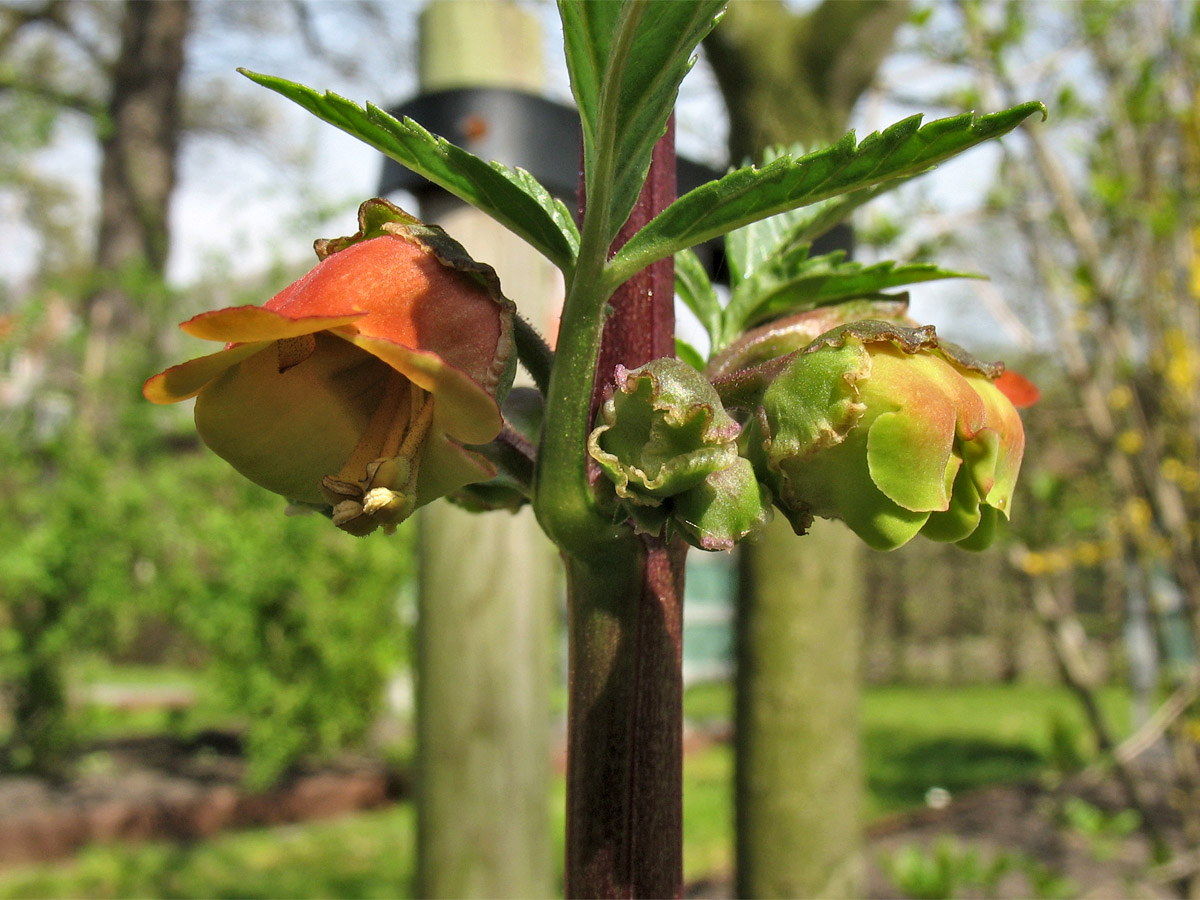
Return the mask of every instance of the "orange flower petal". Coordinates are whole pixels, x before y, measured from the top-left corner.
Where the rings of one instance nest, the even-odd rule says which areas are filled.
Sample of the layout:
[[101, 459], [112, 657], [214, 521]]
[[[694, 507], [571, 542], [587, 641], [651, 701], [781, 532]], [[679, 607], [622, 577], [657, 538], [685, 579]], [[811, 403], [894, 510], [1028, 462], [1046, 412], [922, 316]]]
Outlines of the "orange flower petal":
[[1036, 385], [1028, 379], [1013, 370], [1005, 370], [993, 383], [1010, 401], [1016, 408], [1024, 408], [1034, 405], [1040, 398], [1040, 392]]
[[198, 315], [180, 325], [181, 329], [190, 335], [203, 339], [232, 343], [271, 341], [293, 338], [347, 325], [363, 317], [366, 312], [357, 312], [339, 316], [327, 316], [313, 315], [294, 317], [258, 306], [247, 305], [222, 309]]
[[433, 352], [491, 390], [503, 374], [512, 348], [511, 333], [512, 304], [491, 295], [474, 277], [443, 263], [424, 243], [394, 235], [385, 235], [356, 243], [325, 258], [303, 278], [293, 283], [269, 300], [263, 307], [294, 319], [314, 315], [330, 315], [362, 310], [367, 314], [356, 329], [366, 335]]
[[253, 482], [290, 499], [319, 504], [325, 502], [320, 489], [322, 477], [335, 474], [354, 451], [380, 403], [390, 379], [400, 378], [383, 362], [345, 342], [320, 333], [317, 350], [305, 361], [280, 373], [275, 352], [259, 353], [214, 379], [197, 398], [195, 413], [196, 428], [207, 446]]
[[270, 346], [271, 341], [258, 341], [229, 348], [171, 367], [147, 380], [143, 387], [143, 395], [152, 402], [158, 404], [169, 404], [188, 399], [196, 395], [209, 383], [231, 367]]
[[333, 333], [377, 357], [435, 397], [433, 431], [446, 433], [458, 441], [468, 444], [481, 444], [493, 440], [502, 428], [502, 418], [495, 399], [466, 373], [450, 365], [435, 353], [416, 350], [387, 340], [338, 331]]

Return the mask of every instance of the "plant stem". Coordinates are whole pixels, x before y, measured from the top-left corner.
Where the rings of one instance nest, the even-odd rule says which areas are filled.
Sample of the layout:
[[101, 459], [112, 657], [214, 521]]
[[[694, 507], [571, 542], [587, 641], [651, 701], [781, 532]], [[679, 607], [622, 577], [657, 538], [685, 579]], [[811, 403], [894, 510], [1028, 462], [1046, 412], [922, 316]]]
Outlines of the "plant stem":
[[[617, 363], [632, 368], [659, 357], [675, 356], [674, 279], [673, 259], [668, 258], [643, 269], [624, 282], [610, 300], [612, 312], [604, 328], [591, 407], [593, 416], [601, 401], [604, 391], [610, 386]], [[674, 138], [674, 121], [672, 117], [665, 136], [656, 147], [649, 176], [629, 219], [621, 230], [613, 247], [613, 252], [676, 198]]]
[[569, 280], [561, 318], [553, 366], [545, 396], [545, 416], [537, 470], [535, 474], [534, 509], [542, 529], [564, 554], [585, 554], [602, 548], [619, 534], [597, 509], [589, 483], [586, 442], [594, 415], [591, 403], [604, 325], [604, 309], [610, 295], [603, 286], [604, 263], [608, 248], [599, 242], [601, 229], [585, 218], [578, 262]]
[[604, 562], [567, 560], [570, 601], [570, 656], [568, 732], [566, 897], [678, 897], [682, 890], [682, 780], [681, 747], [682, 572], [686, 546], [644, 538], [623, 541]]
[[[683, 568], [687, 547], [682, 541], [635, 535], [623, 524], [619, 534], [599, 542], [593, 533], [587, 553], [564, 548], [568, 575], [570, 660], [568, 731], [566, 890], [567, 897], [673, 897], [682, 893], [682, 610]], [[612, 311], [595, 358], [588, 416], [589, 423], [617, 364], [632, 368], [654, 358], [674, 355], [673, 270], [669, 259], [629, 279], [611, 298]], [[673, 127], [656, 148], [648, 181], [615, 246], [625, 240], [675, 197]]]
[[530, 323], [522, 315], [516, 315], [514, 325], [514, 338], [520, 361], [533, 380], [538, 390], [545, 394], [548, 389], [554, 362], [554, 354], [544, 339]]

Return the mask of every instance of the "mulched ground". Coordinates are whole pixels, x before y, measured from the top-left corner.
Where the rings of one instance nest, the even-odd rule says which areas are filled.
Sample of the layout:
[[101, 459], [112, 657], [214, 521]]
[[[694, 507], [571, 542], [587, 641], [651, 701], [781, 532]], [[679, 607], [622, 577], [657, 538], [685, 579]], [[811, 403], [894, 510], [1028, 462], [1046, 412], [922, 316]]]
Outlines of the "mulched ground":
[[[165, 737], [129, 739], [96, 745], [79, 761], [77, 778], [59, 785], [18, 777], [0, 778], [0, 866], [62, 858], [93, 842], [202, 839], [225, 829], [277, 825], [344, 814], [396, 802], [409, 793], [404, 778], [375, 761], [360, 759], [299, 773], [269, 793], [252, 794], [240, 786], [244, 770], [237, 738], [226, 733], [207, 733], [188, 741]], [[1122, 808], [1120, 791], [1110, 782], [1096, 776], [1083, 776], [1055, 789], [1036, 783], [998, 785], [950, 799], [942, 809], [924, 809], [874, 824], [866, 836], [867, 894], [871, 899], [905, 896], [888, 874], [889, 862], [906, 856], [927, 868], [940, 854], [956, 897], [1021, 897], [1152, 898], [1177, 896], [1166, 881], [1156, 877], [1147, 842], [1142, 837], [1083, 831], [1066, 823], [1062, 810], [1067, 797], [1079, 796], [1109, 819]], [[733, 894], [728, 878], [688, 886], [688, 896], [727, 897]], [[1153, 813], [1169, 826], [1172, 818], [1164, 789]], [[981, 873], [998, 858], [1010, 864], [989, 880]]]
[[0, 866], [67, 857], [91, 842], [203, 839], [226, 829], [278, 825], [329, 817], [385, 805], [404, 796], [407, 786], [400, 775], [369, 759], [348, 759], [320, 769], [297, 772], [268, 793], [253, 793], [244, 789], [240, 741], [232, 734], [208, 731], [188, 741], [164, 736], [102, 742], [88, 749], [75, 766], [78, 775], [68, 782], [52, 783], [29, 777], [0, 777]]
[[[1156, 877], [1148, 842], [1139, 834], [1122, 837], [1082, 833], [1064, 823], [1061, 804], [1070, 796], [1080, 797], [1108, 815], [1121, 811], [1120, 793], [1115, 786], [1090, 777], [1054, 790], [1033, 782], [997, 785], [951, 799], [945, 807], [898, 815], [872, 825], [865, 836], [865, 897], [869, 900], [931, 896], [1009, 900], [1024, 898], [1086, 898], [1090, 900], [1132, 900], [1136, 898], [1176, 898], [1180, 896], [1164, 878]], [[905, 891], [889, 873], [897, 858], [922, 856], [928, 873], [936, 870], [935, 859], [947, 860], [948, 880], [932, 875], [915, 883], [932, 887], [934, 892]], [[719, 878], [687, 886], [686, 896], [697, 898], [729, 898], [735, 896], [730, 878]], [[988, 877], [987, 868], [998, 860], [1007, 861]], [[946, 893], [936, 893], [938, 884], [949, 886]]]
[[[1054, 896], [1097, 898], [1167, 898], [1176, 896], [1169, 884], [1155, 877], [1149, 842], [1139, 833], [1124, 835], [1112, 830], [1085, 831], [1065, 820], [1063, 809], [1068, 797], [1081, 798], [1111, 823], [1123, 807], [1123, 797], [1115, 784], [1089, 775], [1053, 790], [1036, 783], [997, 785], [955, 798], [944, 808], [923, 810], [877, 824], [868, 831], [868, 897], [897, 897], [896, 889], [885, 874], [886, 860], [916, 845], [925, 849], [927, 858], [936, 856], [939, 848], [960, 860], [973, 853], [982, 867], [1001, 857], [1010, 861], [1003, 874], [990, 888], [981, 878], [965, 879], [955, 896], [1012, 898]], [[1162, 805], [1155, 810], [1156, 816], [1171, 818], [1168, 810]]]

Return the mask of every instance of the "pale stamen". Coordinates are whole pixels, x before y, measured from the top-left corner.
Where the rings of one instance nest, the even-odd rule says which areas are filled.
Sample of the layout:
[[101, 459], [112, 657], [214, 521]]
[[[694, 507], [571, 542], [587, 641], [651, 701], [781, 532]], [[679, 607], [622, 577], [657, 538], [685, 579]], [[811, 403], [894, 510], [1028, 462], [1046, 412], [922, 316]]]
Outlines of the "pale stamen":
[[433, 398], [429, 393], [398, 374], [390, 377], [379, 405], [357, 446], [336, 476], [328, 476], [322, 480], [323, 491], [334, 505], [333, 522], [351, 533], [366, 534], [382, 523], [386, 532], [394, 531], [396, 524], [410, 514], [415, 504], [415, 490], [421, 453], [433, 419]]

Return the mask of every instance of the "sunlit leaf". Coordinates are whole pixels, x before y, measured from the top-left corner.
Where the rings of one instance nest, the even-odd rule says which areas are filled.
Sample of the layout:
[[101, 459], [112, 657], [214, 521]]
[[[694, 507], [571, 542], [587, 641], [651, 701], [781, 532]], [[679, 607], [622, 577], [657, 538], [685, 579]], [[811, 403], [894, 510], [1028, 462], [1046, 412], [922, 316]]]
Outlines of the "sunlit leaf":
[[695, 315], [712, 340], [719, 334], [722, 323], [722, 307], [708, 275], [699, 259], [693, 251], [686, 250], [676, 255], [674, 269], [676, 294]]
[[681, 82], [692, 64], [694, 48], [713, 26], [724, 0], [674, 0], [670, 2], [560, 0], [566, 56], [573, 91], [581, 117], [585, 163], [585, 181], [590, 214], [604, 217], [603, 239], [609, 243], [627, 218], [646, 177], [654, 144], [663, 134]]
[[870, 265], [846, 260], [842, 251], [809, 258], [797, 253], [783, 259], [773, 259], [747, 279], [735, 285], [729, 306], [725, 309], [721, 342], [728, 341], [748, 328], [766, 321], [855, 298], [876, 296], [892, 288], [928, 281], [973, 276], [969, 274], [943, 269], [931, 263], [900, 263], [886, 261]]
[[675, 344], [676, 356], [681, 360], [689, 365], [698, 371], [703, 371], [705, 366], [705, 360], [702, 354], [693, 346], [680, 338], [675, 338]]

